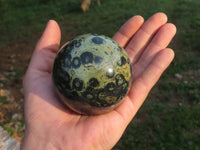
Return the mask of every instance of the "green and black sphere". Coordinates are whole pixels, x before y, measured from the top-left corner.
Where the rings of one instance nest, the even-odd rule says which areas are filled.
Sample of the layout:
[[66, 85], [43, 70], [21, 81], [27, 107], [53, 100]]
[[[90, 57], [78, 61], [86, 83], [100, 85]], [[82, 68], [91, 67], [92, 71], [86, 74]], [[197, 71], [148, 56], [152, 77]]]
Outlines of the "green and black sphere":
[[61, 99], [69, 108], [78, 113], [83, 114], [90, 115], [101, 114], [112, 110], [118, 106], [129, 90], [132, 76], [132, 68], [131, 63], [127, 54], [123, 48], [118, 45], [115, 41], [108, 37], [101, 35], [85, 34], [77, 37], [72, 40], [59, 51], [55, 59], [53, 70], [53, 80], [59, 95]]

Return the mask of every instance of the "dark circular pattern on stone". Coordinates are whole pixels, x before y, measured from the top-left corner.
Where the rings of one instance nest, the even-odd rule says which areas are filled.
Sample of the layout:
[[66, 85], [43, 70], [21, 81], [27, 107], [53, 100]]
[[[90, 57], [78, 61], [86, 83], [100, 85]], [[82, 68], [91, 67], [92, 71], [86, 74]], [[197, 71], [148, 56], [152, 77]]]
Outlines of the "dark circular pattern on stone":
[[95, 44], [103, 44], [103, 40], [104, 41], [101, 37], [95, 36], [97, 37], [93, 37], [92, 40]]
[[112, 82], [111, 82], [107, 84], [105, 88], [105, 89], [109, 91], [113, 91], [116, 87], [116, 85]]
[[123, 55], [120, 59], [120, 60], [117, 61], [117, 64], [120, 66], [122, 66], [126, 64], [127, 62], [124, 56]]
[[76, 41], [75, 46], [77, 48], [81, 46], [81, 40], [77, 40], [79, 41]]
[[110, 55], [105, 51], [103, 52], [107, 55]]
[[98, 92], [98, 97], [99, 101], [101, 101], [105, 99], [106, 95], [106, 93], [102, 90]]
[[125, 65], [127, 62], [125, 57], [123, 55], [121, 58], [122, 65]]
[[69, 47], [73, 48], [72, 47], [74, 48], [75, 46], [77, 48], [81, 46], [81, 40], [73, 40], [70, 44], [69, 42]]
[[73, 57], [72, 66], [74, 68], [79, 68], [81, 64], [79, 57], [75, 57], [74, 59]]
[[71, 66], [71, 55], [67, 54], [65, 57], [64, 62], [64, 66], [70, 68]]
[[90, 52], [85, 52], [81, 54], [80, 59], [81, 57], [81, 63], [82, 61], [83, 65], [88, 64], [93, 62], [93, 54]]
[[87, 84], [91, 87], [95, 87], [99, 86], [99, 82], [96, 78], [92, 78], [89, 80], [89, 84]]
[[118, 74], [115, 76], [116, 84], [117, 86], [121, 86], [125, 81], [125, 79], [123, 75], [122, 74]]
[[103, 60], [103, 58], [99, 56], [96, 56], [94, 60], [94, 61], [96, 64], [100, 64]]
[[82, 90], [83, 86], [83, 81], [78, 78], [75, 78], [73, 81], [73, 88], [79, 91]]
[[84, 92], [82, 92], [83, 99], [87, 100], [90, 99], [88, 100], [95, 99], [95, 90], [91, 87], [88, 86]]

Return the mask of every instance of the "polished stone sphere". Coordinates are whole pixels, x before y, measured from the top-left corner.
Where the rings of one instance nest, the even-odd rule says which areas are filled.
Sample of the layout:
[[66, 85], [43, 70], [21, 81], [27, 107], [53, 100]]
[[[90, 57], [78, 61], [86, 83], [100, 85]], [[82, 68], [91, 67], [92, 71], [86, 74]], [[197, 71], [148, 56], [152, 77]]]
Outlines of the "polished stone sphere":
[[61, 100], [71, 109], [76, 112], [81, 114], [90, 115], [100, 114], [108, 112], [112, 110], [119, 105], [122, 100], [130, 89], [130, 84], [132, 77], [132, 68], [131, 63], [127, 54], [123, 48], [118, 45], [115, 41], [108, 37], [101, 35], [88, 34], [84, 34], [77, 37], [72, 40], [67, 44], [61, 48], [56, 57], [53, 68], [53, 80], [56, 88]]

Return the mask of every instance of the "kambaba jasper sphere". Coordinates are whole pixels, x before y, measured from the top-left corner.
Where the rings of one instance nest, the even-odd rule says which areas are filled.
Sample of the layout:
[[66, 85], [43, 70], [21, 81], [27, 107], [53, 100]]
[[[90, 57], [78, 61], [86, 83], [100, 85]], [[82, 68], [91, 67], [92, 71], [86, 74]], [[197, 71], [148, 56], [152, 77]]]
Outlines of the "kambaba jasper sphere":
[[93, 115], [105, 113], [110, 111], [117, 107], [128, 92], [130, 88], [130, 84], [132, 77], [132, 68], [131, 63], [127, 54], [123, 48], [118, 45], [115, 41], [108, 37], [101, 35], [85, 34], [76, 37], [72, 40], [59, 51], [55, 59], [53, 70], [53, 80], [56, 87], [58, 93], [61, 99], [69, 108], [78, 113], [88, 115]]

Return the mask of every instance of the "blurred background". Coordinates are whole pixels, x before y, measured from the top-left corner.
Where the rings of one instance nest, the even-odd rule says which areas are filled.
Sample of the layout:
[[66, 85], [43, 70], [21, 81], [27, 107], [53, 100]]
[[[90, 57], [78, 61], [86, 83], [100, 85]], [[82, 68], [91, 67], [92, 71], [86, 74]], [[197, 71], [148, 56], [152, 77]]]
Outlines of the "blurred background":
[[113, 150], [200, 150], [200, 1], [196, 0], [114, 0], [101, 0], [100, 6], [93, 0], [88, 11], [83, 12], [81, 8], [81, 0], [0, 0], [0, 124], [9, 134], [14, 139], [21, 142], [25, 127], [23, 113], [23, 103], [24, 101], [22, 83], [22, 78], [28, 65], [30, 58], [36, 43], [43, 31], [49, 19], [54, 19], [59, 23], [62, 33], [62, 40], [61, 45], [77, 35], [85, 33], [92, 33], [103, 34], [111, 37], [117, 32], [121, 25], [134, 15], [140, 15], [147, 19], [157, 12], [163, 12], [167, 14], [170, 22], [174, 23], [177, 27], [177, 33], [169, 47], [175, 50], [175, 59], [152, 90], [144, 104], [130, 124], [122, 137]]

